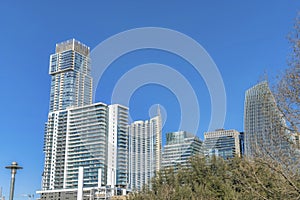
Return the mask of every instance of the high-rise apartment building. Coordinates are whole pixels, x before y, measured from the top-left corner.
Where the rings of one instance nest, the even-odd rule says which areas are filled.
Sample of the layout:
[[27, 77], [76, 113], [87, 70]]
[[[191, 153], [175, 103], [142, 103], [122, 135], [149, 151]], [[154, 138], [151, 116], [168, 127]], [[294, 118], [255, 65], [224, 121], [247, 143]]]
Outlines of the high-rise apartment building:
[[42, 188], [43, 190], [52, 189], [58, 189], [63, 188], [64, 184], [65, 162], [67, 127], [68, 107], [75, 107], [92, 104], [92, 79], [90, 75], [90, 68], [89, 47], [73, 39], [56, 45], [56, 53], [51, 55], [50, 58], [49, 74], [51, 75], [51, 82], [50, 101], [48, 119], [45, 128], [45, 135], [44, 148], [45, 158]]
[[68, 106], [79, 106], [88, 105], [92, 103], [92, 78], [90, 72], [90, 60], [89, 56], [90, 50], [87, 46], [79, 42], [74, 39], [63, 42], [56, 45], [56, 53], [50, 56], [50, 62], [49, 73], [51, 76], [51, 82], [50, 103], [49, 112], [67, 109]]
[[[128, 108], [119, 104], [111, 105], [107, 105], [103, 103], [92, 103], [92, 78], [90, 74], [90, 68], [89, 47], [73, 39], [56, 45], [56, 53], [50, 56], [50, 68], [51, 82], [50, 105], [48, 119], [45, 128], [45, 136], [44, 147], [45, 159], [41, 193], [42, 199], [51, 199], [53, 195], [67, 195], [68, 191], [72, 193], [72, 200], [78, 185], [82, 185], [85, 192], [89, 189], [92, 191], [103, 186], [127, 188], [128, 182], [128, 151], [129, 147], [128, 134]], [[78, 174], [81, 169], [83, 174]]]
[[65, 110], [52, 112], [49, 115], [45, 135], [45, 143], [44, 147], [45, 157], [45, 161], [43, 177], [43, 190], [48, 190], [77, 187], [78, 177], [78, 171], [79, 167], [84, 167], [84, 187], [95, 187], [98, 183], [98, 173], [100, 168], [102, 173], [101, 184], [106, 185], [107, 155], [108, 125], [108, 106], [102, 103], [96, 103], [90, 105], [74, 108], [70, 107]]
[[108, 149], [107, 172], [107, 185], [116, 186], [124, 188], [128, 186], [128, 151], [129, 147], [128, 134], [128, 108], [119, 104], [109, 105], [109, 124], [108, 145]]
[[161, 132], [161, 117], [158, 111], [158, 116], [154, 117], [149, 120], [143, 121], [136, 121], [132, 123], [129, 127], [129, 187], [134, 190], [140, 190], [145, 184], [149, 184], [152, 177], [160, 170], [161, 164], [162, 137]]
[[66, 143], [67, 125], [67, 121], [68, 113], [65, 109], [61, 111], [56, 111], [48, 113], [48, 120], [46, 124], [45, 130], [44, 141], [44, 148], [43, 148], [45, 156], [43, 176], [42, 185], [42, 189], [45, 190], [54, 189], [58, 189], [63, 188], [64, 171], [65, 163], [65, 151]]
[[[78, 173], [79, 167], [84, 167], [84, 179], [83, 181], [84, 187], [98, 187], [98, 180], [102, 185], [106, 184], [107, 143], [108, 137], [108, 125], [107, 121], [108, 111], [108, 105], [101, 103], [96, 103], [90, 105], [67, 109], [68, 112], [67, 125], [65, 161], [64, 182], [63, 188], [73, 188], [78, 186]], [[100, 169], [101, 181], [97, 179], [100, 177], [98, 175]]]
[[166, 144], [163, 151], [162, 158], [162, 168], [172, 168], [176, 170], [179, 167], [184, 167], [188, 166], [189, 160], [191, 157], [197, 154], [200, 154], [202, 149], [202, 143], [198, 137], [193, 134], [183, 131], [178, 131], [180, 132], [175, 132], [167, 133], [166, 138]]
[[247, 90], [245, 95], [244, 116], [244, 128], [245, 150], [245, 155], [249, 157], [258, 156], [262, 154], [266, 154], [278, 152], [285, 149], [289, 146], [286, 139], [283, 139], [283, 134], [285, 134], [285, 122], [276, 104], [275, 99], [269, 87], [267, 82], [262, 82]]
[[238, 156], [236, 157], [240, 157], [242, 148], [241, 145], [243, 145], [241, 138], [240, 132], [239, 132], [235, 130], [230, 130], [218, 129], [218, 130], [210, 132], [206, 132], [204, 135], [204, 143], [203, 147], [205, 156], [206, 155], [213, 156], [213, 155], [222, 157], [224, 159], [232, 158]]

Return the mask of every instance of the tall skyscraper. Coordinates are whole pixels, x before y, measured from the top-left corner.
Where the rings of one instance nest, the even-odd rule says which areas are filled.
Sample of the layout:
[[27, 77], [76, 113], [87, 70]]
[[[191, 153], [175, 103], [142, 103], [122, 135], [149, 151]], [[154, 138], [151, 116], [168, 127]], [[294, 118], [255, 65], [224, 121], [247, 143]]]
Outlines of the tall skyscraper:
[[158, 111], [158, 116], [154, 117], [149, 120], [143, 121], [136, 121], [132, 123], [129, 127], [129, 187], [134, 190], [140, 190], [145, 184], [149, 184], [152, 177], [160, 170], [161, 165], [161, 161], [162, 139], [161, 130], [162, 126], [160, 113]]
[[210, 132], [206, 132], [204, 135], [205, 140], [204, 141], [204, 145], [203, 145], [205, 155], [213, 156], [212, 155], [223, 157], [221, 158], [225, 159], [232, 158], [237, 156], [238, 157], [242, 156], [241, 155], [241, 149], [242, 149], [241, 145], [243, 145], [239, 132], [235, 130], [230, 130], [218, 129], [218, 130]]
[[56, 53], [50, 56], [50, 62], [49, 73], [51, 76], [51, 84], [50, 103], [49, 112], [63, 110], [70, 106], [79, 106], [88, 105], [92, 103], [92, 80], [90, 72], [90, 60], [89, 56], [90, 50], [87, 46], [79, 42], [74, 39], [57, 44], [56, 47]]
[[276, 153], [287, 148], [288, 144], [287, 140], [282, 137], [285, 132], [285, 122], [276, 104], [275, 99], [269, 87], [267, 82], [262, 82], [247, 90], [245, 95], [244, 116], [244, 128], [245, 150], [245, 155], [249, 157], [259, 156], [265, 154]]
[[188, 166], [189, 160], [191, 157], [197, 154], [200, 154], [202, 149], [202, 143], [198, 137], [193, 134], [185, 132], [186, 131], [178, 131], [180, 132], [175, 132], [167, 133], [166, 138], [166, 144], [163, 151], [162, 158], [162, 168], [173, 168], [176, 170], [178, 166], [183, 167]]
[[90, 75], [90, 68], [89, 47], [73, 39], [56, 45], [56, 53], [51, 55], [50, 58], [49, 74], [51, 75], [51, 83], [50, 100], [48, 120], [45, 126], [44, 147], [45, 158], [42, 188], [43, 190], [63, 188], [64, 184], [65, 164], [66, 143], [68, 111], [67, 108], [92, 104], [92, 79]]
[[[50, 56], [50, 68], [51, 82], [50, 105], [48, 119], [45, 128], [45, 135], [44, 148], [45, 158], [42, 185], [42, 191], [40, 191], [42, 199], [52, 199], [53, 196], [59, 197], [61, 195], [67, 196], [73, 199], [76, 197], [76, 190], [78, 185], [82, 185], [84, 192], [106, 186], [127, 188], [128, 182], [128, 108], [121, 105], [107, 105], [103, 103], [92, 103], [92, 78], [90, 74], [90, 68], [89, 47], [73, 39], [56, 45], [56, 53]], [[82, 173], [78, 176], [81, 169]]]

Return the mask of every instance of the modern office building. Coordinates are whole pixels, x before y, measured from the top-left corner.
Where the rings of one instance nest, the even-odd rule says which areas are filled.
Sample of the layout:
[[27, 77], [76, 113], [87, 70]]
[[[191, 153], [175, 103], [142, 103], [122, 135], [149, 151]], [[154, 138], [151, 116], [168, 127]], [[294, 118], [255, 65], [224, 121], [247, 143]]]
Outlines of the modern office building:
[[285, 122], [276, 104], [275, 99], [266, 81], [264, 81], [247, 90], [245, 95], [244, 116], [244, 128], [245, 150], [245, 155], [249, 157], [260, 156], [258, 155], [264, 154], [275, 153], [285, 149], [289, 146], [286, 139], [283, 138], [285, 133]]
[[129, 127], [129, 187], [133, 190], [139, 190], [146, 184], [150, 184], [150, 181], [160, 169], [161, 165], [162, 135], [161, 132], [162, 127], [160, 114], [159, 111], [157, 116], [145, 121], [136, 121], [132, 123]]
[[222, 157], [224, 159], [232, 158], [237, 156], [240, 157], [241, 155], [241, 139], [240, 134], [238, 131], [234, 130], [230, 130], [218, 129], [218, 130], [210, 132], [206, 132], [204, 135], [204, 151], [205, 155], [213, 156], [213, 155]]
[[166, 138], [166, 144], [164, 147], [162, 157], [162, 168], [171, 168], [176, 169], [179, 167], [184, 167], [188, 166], [189, 160], [191, 157], [197, 154], [200, 154], [202, 149], [202, 142], [198, 137], [193, 134], [189, 133], [185, 131], [178, 131], [180, 132], [175, 132], [167, 133]]
[[244, 137], [244, 132], [240, 132], [239, 138], [240, 146], [240, 153], [243, 158], [245, 154], [245, 147], [244, 142], [245, 144]]
[[89, 56], [90, 50], [87, 46], [79, 42], [74, 39], [57, 44], [56, 47], [56, 53], [50, 56], [50, 62], [49, 73], [51, 77], [50, 108], [49, 109], [50, 112], [54, 111], [63, 110], [70, 106], [79, 106], [88, 105], [92, 103], [92, 78], [90, 72], [90, 60]]

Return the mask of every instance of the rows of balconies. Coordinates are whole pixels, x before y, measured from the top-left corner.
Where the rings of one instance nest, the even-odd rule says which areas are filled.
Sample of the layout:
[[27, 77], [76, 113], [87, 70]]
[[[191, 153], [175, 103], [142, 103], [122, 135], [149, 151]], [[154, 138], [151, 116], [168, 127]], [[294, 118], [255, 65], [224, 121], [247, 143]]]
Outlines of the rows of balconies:
[[91, 144], [101, 144], [106, 145], [107, 143], [105, 139], [103, 137], [103, 140], [98, 139], [100, 138], [96, 138], [92, 140], [92, 139], [87, 140], [83, 139], [73, 141], [69, 141], [68, 145], [71, 147], [74, 146], [83, 146]]

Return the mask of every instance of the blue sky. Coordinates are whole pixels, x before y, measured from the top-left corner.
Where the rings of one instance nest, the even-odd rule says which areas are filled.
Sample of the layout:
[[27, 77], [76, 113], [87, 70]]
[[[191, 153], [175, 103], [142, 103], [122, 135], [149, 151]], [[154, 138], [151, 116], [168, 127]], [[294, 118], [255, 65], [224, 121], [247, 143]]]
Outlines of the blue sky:
[[[206, 49], [218, 67], [224, 82], [227, 98], [227, 114], [224, 128], [231, 129], [243, 130], [243, 107], [245, 90], [255, 84], [266, 71], [272, 78], [286, 67], [286, 58], [289, 51], [289, 46], [286, 36], [292, 28], [296, 14], [300, 7], [300, 2], [295, 0], [277, 1], [232, 1], [167, 1], [106, 1], [62, 1], [23, 1], [0, 1], [0, 64], [1, 68], [0, 79], [1, 100], [0, 107], [0, 132], [1, 136], [0, 155], [0, 184], [3, 188], [4, 195], [8, 198], [10, 174], [4, 167], [14, 161], [18, 162], [25, 168], [17, 174], [15, 199], [26, 199], [20, 194], [31, 194], [40, 188], [41, 178], [43, 167], [43, 148], [44, 124], [47, 118], [50, 88], [50, 77], [48, 73], [49, 55], [54, 53], [56, 43], [72, 38], [76, 38], [93, 49], [102, 41], [115, 34], [129, 29], [141, 27], [162, 27], [172, 29], [183, 33], [194, 39]], [[209, 94], [201, 76], [195, 74], [189, 63], [172, 54], [157, 50], [145, 50], [130, 53], [115, 61], [107, 71], [102, 81], [98, 87], [96, 100], [109, 103], [113, 87], [117, 80], [130, 68], [141, 64], [153, 62], [169, 65], [182, 73], [191, 83], [197, 94], [201, 112], [200, 128], [197, 133], [200, 137], [207, 129], [210, 117], [210, 107]], [[131, 114], [134, 119], [147, 119], [149, 107], [153, 104], [159, 103], [163, 105], [169, 115], [163, 132], [176, 131], [180, 120], [179, 105], [175, 95], [169, 90], [158, 85], [147, 85], [137, 90], [132, 96], [130, 103]]]

